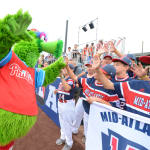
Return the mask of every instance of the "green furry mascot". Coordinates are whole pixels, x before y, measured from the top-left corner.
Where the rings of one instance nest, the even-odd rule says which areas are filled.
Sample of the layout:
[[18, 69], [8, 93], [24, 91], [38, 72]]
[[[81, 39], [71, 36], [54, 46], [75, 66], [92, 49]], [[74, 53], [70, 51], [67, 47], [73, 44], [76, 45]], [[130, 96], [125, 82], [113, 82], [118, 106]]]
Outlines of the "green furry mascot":
[[[54, 81], [59, 74], [61, 69], [65, 67], [64, 61], [62, 57], [58, 58], [62, 53], [63, 42], [61, 40], [53, 42], [45, 42], [36, 36], [35, 32], [31, 31], [27, 31], [27, 29], [30, 24], [32, 19], [28, 12], [23, 13], [20, 9], [16, 14], [12, 15], [8, 15], [3, 19], [0, 20], [0, 97], [1, 95], [0, 102], [0, 150], [9, 150], [9, 148], [13, 146], [15, 140], [27, 134], [36, 121], [38, 112], [38, 108], [36, 102], [35, 92], [35, 88], [42, 86], [46, 86]], [[44, 51], [53, 54], [58, 60], [44, 69], [33, 69], [39, 59], [41, 51]]]

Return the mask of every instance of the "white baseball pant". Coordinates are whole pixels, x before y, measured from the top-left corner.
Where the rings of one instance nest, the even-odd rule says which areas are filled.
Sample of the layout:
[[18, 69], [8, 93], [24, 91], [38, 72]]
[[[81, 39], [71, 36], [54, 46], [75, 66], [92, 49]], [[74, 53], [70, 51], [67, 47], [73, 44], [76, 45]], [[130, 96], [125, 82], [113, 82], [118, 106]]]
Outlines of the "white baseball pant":
[[67, 145], [71, 146], [73, 145], [72, 132], [72, 127], [75, 116], [75, 100], [71, 99], [73, 100], [67, 100], [66, 104], [64, 101], [63, 103], [59, 101], [58, 102], [58, 106], [59, 118], [61, 130], [61, 132], [60, 130], [61, 134], [60, 138], [64, 140], [66, 140]]

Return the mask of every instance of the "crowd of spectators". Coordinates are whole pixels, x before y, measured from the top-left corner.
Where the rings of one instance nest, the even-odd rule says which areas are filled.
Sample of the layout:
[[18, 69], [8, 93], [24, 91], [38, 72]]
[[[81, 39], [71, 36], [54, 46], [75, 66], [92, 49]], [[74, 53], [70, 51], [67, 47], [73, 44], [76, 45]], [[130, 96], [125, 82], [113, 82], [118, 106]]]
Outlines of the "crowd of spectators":
[[56, 59], [54, 58], [55, 57], [50, 54], [46, 55], [46, 56], [43, 54], [41, 54], [40, 59], [38, 61], [38, 67], [41, 68], [46, 67], [52, 63], [55, 62]]

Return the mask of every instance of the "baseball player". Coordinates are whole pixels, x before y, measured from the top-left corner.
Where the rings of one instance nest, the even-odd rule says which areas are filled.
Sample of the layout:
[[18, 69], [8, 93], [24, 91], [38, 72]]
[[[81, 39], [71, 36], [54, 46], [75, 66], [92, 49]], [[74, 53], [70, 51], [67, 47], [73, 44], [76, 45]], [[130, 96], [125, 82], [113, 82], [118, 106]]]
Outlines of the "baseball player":
[[[83, 119], [84, 125], [84, 134], [85, 136], [86, 122], [85, 124], [86, 120], [86, 116], [84, 118], [84, 115], [86, 115], [83, 107], [82, 102], [82, 96], [83, 92], [81, 87], [80, 89], [80, 95], [75, 107], [75, 120], [73, 124], [73, 133], [76, 134], [78, 133], [78, 130], [81, 124], [82, 119]], [[93, 70], [92, 69], [92, 61], [87, 62], [85, 65], [87, 68], [86, 67], [86, 71], [85, 73], [81, 73], [78, 77], [88, 78], [92, 78], [94, 74]], [[85, 143], [85, 137], [83, 137], [82, 140], [83, 143]]]
[[[135, 55], [131, 54], [127, 54], [127, 57], [131, 60], [132, 64], [133, 69], [134, 68], [136, 64], [136, 59]], [[132, 71], [129, 69], [128, 72], [128, 74], [131, 78], [136, 79], [138, 78], [136, 74]]]
[[132, 78], [130, 78], [127, 71], [128, 71], [132, 63], [130, 59], [126, 56], [124, 56], [120, 58], [116, 58], [112, 59], [112, 62], [115, 64], [113, 64], [116, 70], [116, 74], [112, 81], [115, 82], [122, 82], [132, 80]]
[[66, 69], [63, 69], [60, 78], [61, 76], [61, 82], [60, 82], [58, 90], [55, 91], [55, 93], [59, 94], [58, 105], [59, 118], [60, 124], [60, 129], [61, 127], [60, 134], [61, 132], [60, 138], [56, 140], [56, 144], [59, 145], [65, 144], [62, 150], [69, 150], [71, 149], [73, 144], [72, 133], [72, 124], [74, 120], [75, 108], [75, 100], [73, 99], [74, 93], [73, 89], [74, 87], [74, 83], [72, 79], [70, 79], [67, 73]]
[[[107, 79], [103, 73], [99, 69], [100, 64], [95, 67], [95, 71], [99, 74], [98, 79], [99, 80], [100, 80], [106, 89], [116, 90], [114, 91], [118, 94], [119, 98], [125, 98], [126, 104], [126, 110], [146, 117], [150, 118], [150, 105], [149, 101], [150, 97], [150, 81], [140, 80], [134, 80], [123, 82], [114, 83]], [[144, 70], [141, 69], [139, 74], [137, 75], [143, 79], [145, 79], [149, 80], [150, 79], [146, 77], [146, 69]], [[143, 62], [145, 62], [148, 64], [150, 64], [150, 57], [146, 56], [142, 56], [140, 60]]]
[[[126, 56], [123, 56], [123, 57], [112, 59], [112, 62], [115, 64], [113, 64], [116, 70], [116, 75], [115, 75], [113, 79], [112, 77], [112, 82], [123, 82], [133, 80], [133, 78], [129, 77], [128, 72], [129, 69], [132, 63], [130, 59]], [[125, 102], [124, 98], [120, 98], [118, 101], [110, 103], [112, 104], [112, 106], [122, 109], [127, 109], [125, 108], [126, 104], [125, 106]]]
[[[118, 95], [113, 92], [115, 91], [109, 90], [104, 89], [103, 85], [97, 80], [98, 78], [98, 74], [95, 74], [93, 78], [81, 78], [83, 77], [78, 78], [74, 75], [72, 71], [70, 70], [68, 65], [66, 65], [66, 68], [70, 77], [76, 81], [83, 90], [82, 98], [83, 100], [83, 105], [86, 115], [83, 117], [86, 117], [86, 122], [83, 123], [86, 123], [85, 134], [85, 138], [87, 134], [88, 122], [88, 116], [90, 108], [90, 104], [86, 101], [87, 98], [92, 96], [93, 97], [104, 98], [102, 99], [110, 101], [114, 101], [118, 100]], [[115, 75], [115, 69], [112, 65], [108, 65], [107, 67], [102, 68], [106, 75], [109, 79], [113, 76]]]

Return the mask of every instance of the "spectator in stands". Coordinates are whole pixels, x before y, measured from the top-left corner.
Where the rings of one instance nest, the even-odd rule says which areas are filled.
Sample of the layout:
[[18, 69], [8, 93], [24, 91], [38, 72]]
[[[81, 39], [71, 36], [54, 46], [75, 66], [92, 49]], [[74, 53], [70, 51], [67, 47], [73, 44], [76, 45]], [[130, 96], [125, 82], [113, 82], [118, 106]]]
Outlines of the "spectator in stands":
[[87, 43], [86, 46], [83, 48], [82, 53], [82, 60], [85, 64], [88, 58], [89, 45]]
[[96, 46], [96, 53], [99, 49], [103, 48], [103, 40], [99, 40]]
[[72, 58], [77, 61], [77, 56], [79, 52], [78, 51], [78, 45], [76, 44], [74, 44], [74, 47], [72, 51]]
[[42, 54], [40, 60], [41, 67], [44, 67], [44, 60], [45, 62], [44, 58], [44, 54]]
[[89, 57], [88, 61], [90, 61], [93, 57], [95, 52], [95, 48], [94, 43], [90, 43], [92, 44], [90, 45], [88, 53], [89, 54], [88, 58]]
[[51, 62], [51, 55], [49, 54], [45, 57], [44, 61], [48, 63], [49, 65]]
[[102, 56], [101, 66], [108, 64], [111, 64], [112, 63], [113, 55], [112, 57], [113, 54], [111, 53], [115, 53], [118, 57], [122, 57], [123, 56], [115, 47], [113, 42], [111, 41], [107, 42], [105, 42], [104, 45], [104, 47], [101, 46], [98, 50], [95, 56], [93, 57], [98, 57], [96, 56], [101, 57]]
[[50, 55], [49, 53], [45, 58], [44, 60], [47, 62], [49, 61]]
[[49, 65], [47, 61], [44, 62], [44, 67], [47, 67]]
[[82, 58], [82, 49], [79, 49], [78, 52], [79, 52], [78, 55], [78, 63], [83, 63]]
[[72, 56], [71, 47], [68, 47], [67, 56], [69, 60], [72, 60]]

